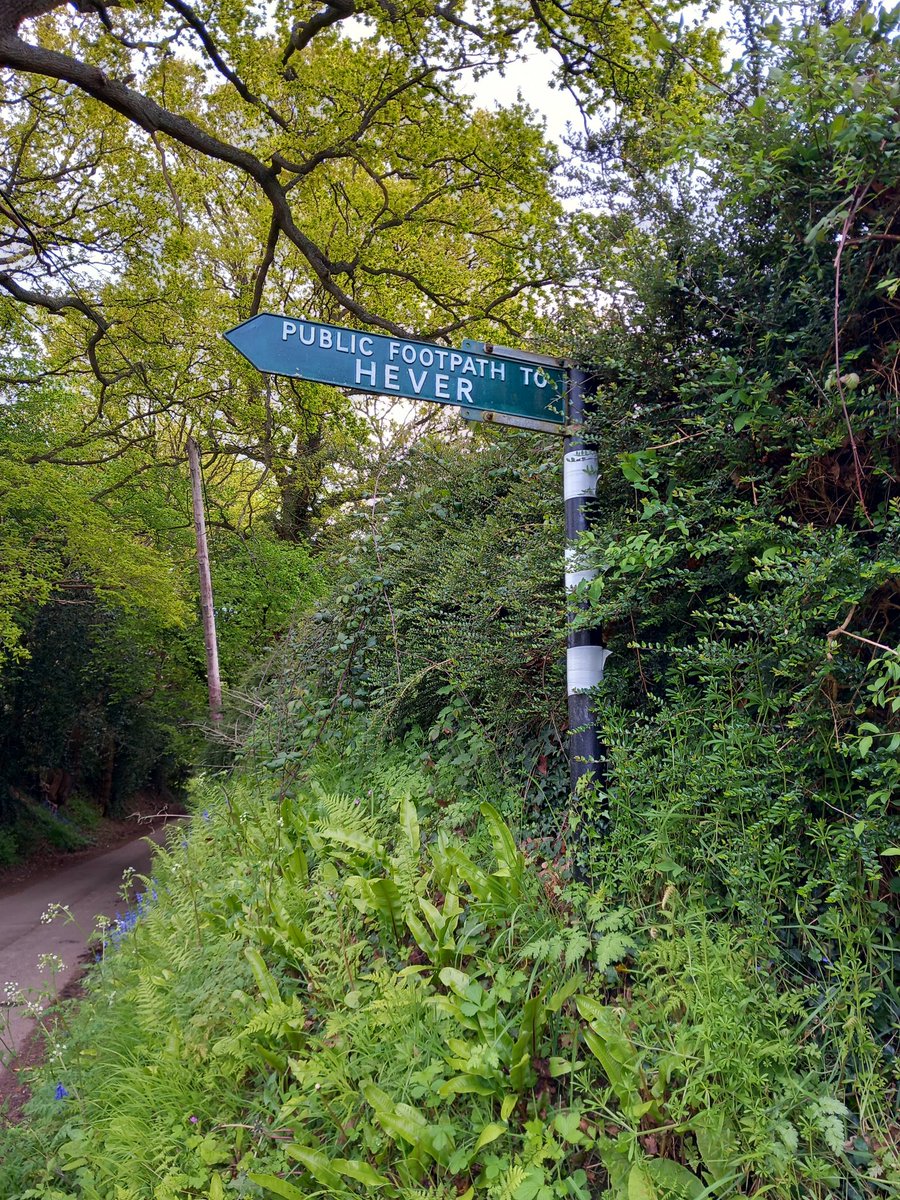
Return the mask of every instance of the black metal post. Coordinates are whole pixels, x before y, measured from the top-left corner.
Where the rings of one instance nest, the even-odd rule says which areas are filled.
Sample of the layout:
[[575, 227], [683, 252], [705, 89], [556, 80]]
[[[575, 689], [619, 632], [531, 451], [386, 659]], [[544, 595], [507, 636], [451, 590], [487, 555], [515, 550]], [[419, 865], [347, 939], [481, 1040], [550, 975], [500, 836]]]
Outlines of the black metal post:
[[[586, 775], [599, 782], [603, 779], [604, 763], [598, 732], [590, 705], [590, 689], [601, 681], [605, 662], [609, 652], [603, 648], [600, 629], [574, 628], [580, 610], [588, 606], [570, 601], [568, 616], [567, 665], [570, 783], [573, 799], [580, 780]], [[596, 570], [582, 568], [576, 546], [578, 535], [589, 528], [589, 503], [597, 494], [598, 454], [583, 435], [590, 395], [588, 376], [576, 368], [569, 368], [567, 413], [570, 432], [564, 443], [564, 477], [566, 556], [566, 592], [571, 594], [581, 581], [595, 578]]]

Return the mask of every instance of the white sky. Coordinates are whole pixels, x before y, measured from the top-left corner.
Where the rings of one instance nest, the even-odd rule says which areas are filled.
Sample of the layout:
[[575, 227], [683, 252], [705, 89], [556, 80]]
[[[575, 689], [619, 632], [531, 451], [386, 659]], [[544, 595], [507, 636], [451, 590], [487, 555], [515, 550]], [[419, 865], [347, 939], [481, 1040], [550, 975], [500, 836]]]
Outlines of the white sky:
[[507, 107], [521, 100], [537, 111], [545, 121], [548, 136], [560, 146], [568, 124], [582, 129], [582, 119], [577, 105], [568, 91], [551, 88], [550, 84], [555, 60], [547, 53], [535, 49], [530, 53], [509, 65], [503, 75], [496, 71], [477, 81], [460, 76], [458, 86], [469, 93], [485, 108]]

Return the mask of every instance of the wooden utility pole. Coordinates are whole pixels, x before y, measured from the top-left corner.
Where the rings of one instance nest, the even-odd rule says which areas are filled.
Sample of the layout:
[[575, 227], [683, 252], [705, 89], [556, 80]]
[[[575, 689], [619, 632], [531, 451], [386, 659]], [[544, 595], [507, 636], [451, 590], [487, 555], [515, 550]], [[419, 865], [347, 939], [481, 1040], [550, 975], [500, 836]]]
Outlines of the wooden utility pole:
[[217, 723], [221, 720], [222, 697], [213, 601], [200, 466], [199, 447], [193, 437], [188, 436], [187, 446], [191, 477], [193, 514], [195, 531], [200, 590], [200, 595], [206, 654], [210, 716], [213, 722]]

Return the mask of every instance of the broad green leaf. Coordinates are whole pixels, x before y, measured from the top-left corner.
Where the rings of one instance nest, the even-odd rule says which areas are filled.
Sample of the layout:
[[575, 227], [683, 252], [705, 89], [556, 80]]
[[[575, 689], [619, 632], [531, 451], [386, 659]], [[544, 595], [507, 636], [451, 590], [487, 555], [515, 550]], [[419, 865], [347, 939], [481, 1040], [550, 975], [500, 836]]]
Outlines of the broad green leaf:
[[482, 1077], [471, 1073], [456, 1075], [442, 1084], [438, 1090], [439, 1094], [446, 1097], [456, 1094], [470, 1093], [485, 1096], [493, 1095], [498, 1088]]
[[247, 1177], [251, 1182], [284, 1200], [308, 1200], [307, 1194], [288, 1181], [272, 1174], [248, 1173]]
[[420, 832], [417, 812], [415, 806], [408, 797], [403, 797], [400, 802], [400, 816], [401, 824], [411, 849], [418, 855], [420, 848]]
[[523, 1007], [522, 1021], [517, 1039], [512, 1049], [510, 1060], [510, 1084], [516, 1091], [521, 1092], [526, 1083], [532, 1059], [539, 1054], [541, 1033], [546, 1020], [547, 1011], [543, 1002], [544, 994], [543, 989], [538, 995], [530, 998]]
[[706, 1195], [707, 1190], [701, 1180], [684, 1166], [670, 1159], [662, 1158], [648, 1158], [642, 1163], [643, 1169], [656, 1186], [660, 1200], [698, 1200]]
[[469, 975], [455, 968], [449, 967], [445, 967], [439, 973], [439, 978], [443, 984], [456, 994], [462, 998], [466, 998], [466, 993], [471, 980]]
[[504, 1134], [507, 1130], [507, 1125], [504, 1119], [504, 1123], [488, 1123], [482, 1130], [475, 1144], [474, 1153], [476, 1153], [485, 1146], [491, 1143]]
[[534, 1200], [543, 1189], [545, 1181], [545, 1173], [541, 1167], [534, 1165], [527, 1168], [525, 1179], [516, 1187], [512, 1193], [513, 1200]]
[[295, 1143], [285, 1145], [285, 1151], [289, 1157], [293, 1158], [301, 1163], [317, 1181], [332, 1192], [341, 1188], [339, 1175], [333, 1168], [328, 1157], [322, 1152], [311, 1147]]
[[437, 941], [426, 929], [423, 922], [414, 914], [408, 913], [406, 917], [406, 923], [418, 946], [428, 957], [433, 962], [438, 953]]
[[734, 1168], [738, 1150], [737, 1134], [732, 1123], [721, 1110], [709, 1109], [693, 1115], [689, 1123], [689, 1128], [694, 1132], [704, 1167], [713, 1181], [726, 1177]]
[[627, 1200], [660, 1200], [659, 1194], [652, 1181], [641, 1165], [635, 1163], [631, 1168], [627, 1178]]
[[399, 931], [404, 923], [404, 914], [401, 896], [396, 884], [391, 878], [386, 877], [370, 881], [365, 881], [368, 885], [366, 891], [380, 917], [391, 924], [394, 929]]
[[547, 1010], [554, 1013], [559, 1012], [565, 1002], [583, 985], [585, 978], [584, 974], [578, 973], [571, 978], [549, 997], [546, 1003]]
[[504, 874], [515, 880], [520, 879], [524, 868], [524, 857], [517, 847], [510, 831], [495, 807], [487, 801], [480, 805], [480, 810], [488, 825], [498, 866]]
[[358, 852], [378, 862], [383, 862], [385, 855], [384, 847], [373, 838], [355, 829], [349, 829], [341, 827], [331, 827], [321, 831], [321, 837]]
[[361, 1160], [336, 1159], [330, 1164], [344, 1177], [352, 1179], [366, 1187], [391, 1187], [390, 1181], [379, 1173], [367, 1163]]
[[269, 971], [260, 953], [253, 946], [247, 946], [244, 951], [245, 956], [250, 966], [259, 991], [265, 1001], [269, 1005], [274, 1005], [280, 1003], [281, 999], [277, 983]]

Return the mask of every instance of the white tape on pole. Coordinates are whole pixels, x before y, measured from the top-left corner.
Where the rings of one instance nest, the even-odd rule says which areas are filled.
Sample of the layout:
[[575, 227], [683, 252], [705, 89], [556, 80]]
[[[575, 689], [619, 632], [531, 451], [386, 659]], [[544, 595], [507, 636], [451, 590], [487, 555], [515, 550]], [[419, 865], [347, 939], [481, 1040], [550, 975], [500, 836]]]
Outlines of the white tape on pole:
[[597, 568], [580, 568], [579, 564], [583, 559], [583, 555], [576, 546], [567, 546], [564, 551], [565, 557], [565, 585], [567, 592], [573, 591], [581, 582], [594, 579], [598, 573]]
[[569, 695], [590, 690], [603, 679], [604, 665], [611, 652], [604, 647], [596, 646], [579, 646], [567, 648], [567, 687]]
[[598, 456], [596, 450], [582, 448], [566, 453], [564, 457], [564, 496], [566, 500], [581, 497], [595, 497], [598, 479]]

